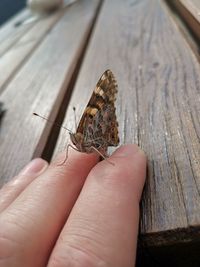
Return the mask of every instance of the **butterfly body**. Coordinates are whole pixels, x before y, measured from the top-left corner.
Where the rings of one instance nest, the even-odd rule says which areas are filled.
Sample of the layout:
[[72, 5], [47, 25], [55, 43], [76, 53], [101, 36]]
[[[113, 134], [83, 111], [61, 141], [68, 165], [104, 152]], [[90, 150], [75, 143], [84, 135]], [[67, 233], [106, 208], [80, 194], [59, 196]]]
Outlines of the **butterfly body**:
[[87, 153], [91, 153], [95, 151], [107, 158], [107, 150], [108, 146], [116, 146], [119, 144], [118, 129], [118, 124], [116, 119], [115, 108], [114, 104], [116, 99], [117, 88], [117, 84], [115, 78], [113, 74], [110, 70], [106, 70], [101, 77], [98, 82], [95, 88], [87, 106], [82, 116], [76, 131], [76, 133], [70, 133], [70, 138], [72, 142], [75, 146], [78, 151]]

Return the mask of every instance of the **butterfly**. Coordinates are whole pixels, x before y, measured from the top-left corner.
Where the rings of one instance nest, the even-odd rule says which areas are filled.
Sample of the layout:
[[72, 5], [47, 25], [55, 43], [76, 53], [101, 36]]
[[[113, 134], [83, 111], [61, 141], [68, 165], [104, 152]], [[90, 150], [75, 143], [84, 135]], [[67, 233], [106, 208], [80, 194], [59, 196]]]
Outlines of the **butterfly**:
[[66, 152], [66, 157], [63, 163], [58, 165], [63, 165], [67, 161], [68, 155], [68, 150], [70, 146], [75, 150], [86, 153], [91, 153], [95, 152], [99, 154], [102, 158], [106, 159], [108, 157], [107, 150], [109, 146], [118, 146], [119, 142], [118, 129], [118, 123], [116, 118], [115, 109], [115, 103], [117, 91], [118, 86], [114, 75], [111, 70], [106, 70], [102, 75], [97, 83], [95, 88], [81, 118], [75, 133], [71, 132], [69, 129], [51, 121], [40, 115], [36, 113], [33, 114], [40, 117], [48, 122], [65, 129], [69, 132], [71, 140], [74, 146], [68, 144]]
[[107, 150], [109, 146], [118, 146], [119, 142], [118, 129], [118, 123], [116, 118], [115, 109], [115, 103], [117, 91], [118, 86], [114, 75], [111, 70], [106, 70], [102, 75], [97, 83], [95, 88], [81, 118], [75, 133], [70, 132], [70, 138], [72, 142], [75, 147], [74, 149], [80, 152], [91, 153], [96, 152], [105, 159], [108, 157]]

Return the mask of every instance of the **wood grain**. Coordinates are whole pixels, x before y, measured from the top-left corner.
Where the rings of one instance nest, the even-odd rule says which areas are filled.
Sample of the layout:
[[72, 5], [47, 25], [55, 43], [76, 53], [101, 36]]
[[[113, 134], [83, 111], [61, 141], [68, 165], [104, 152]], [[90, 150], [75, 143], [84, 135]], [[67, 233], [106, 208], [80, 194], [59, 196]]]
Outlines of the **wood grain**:
[[21, 35], [12, 47], [6, 51], [4, 53], [1, 57], [0, 64], [0, 92], [2, 92], [6, 85], [10, 80], [15, 73], [15, 72], [19, 70], [22, 64], [28, 60], [28, 58], [42, 41], [51, 29], [60, 18], [63, 14], [65, 10], [61, 10], [49, 16], [42, 18], [34, 23], [30, 29], [27, 32], [21, 33]]
[[33, 156], [40, 156], [43, 151], [51, 129], [51, 125], [45, 125], [44, 121], [36, 117], [32, 116], [32, 112], [37, 112], [47, 117], [51, 120], [54, 120], [57, 114], [71, 78], [83, 49], [94, 20], [99, 1], [84, 0], [76, 3], [68, 8], [63, 16], [40, 45], [34, 52], [34, 53], [18, 72], [2, 94], [0, 98], [7, 110], [5, 116], [1, 122], [0, 135], [0, 181], [1, 185], [18, 172]]
[[[121, 144], [128, 143], [137, 143], [143, 148], [148, 157], [148, 176], [142, 202], [141, 225], [141, 239], [148, 246], [154, 246], [169, 245], [181, 242], [190, 242], [199, 238], [200, 230], [200, 145], [199, 140], [200, 128], [199, 119], [200, 105], [199, 101], [200, 77], [200, 65], [175, 24], [169, 17], [165, 6], [159, 0], [139, 1], [126, 0], [122, 1], [106, 0], [104, 4], [90, 44], [66, 113], [64, 124], [67, 128], [74, 130], [74, 119], [72, 107], [76, 106], [77, 118], [81, 116], [90, 96], [99, 77], [108, 67], [116, 74], [119, 86], [117, 105]], [[68, 133], [61, 131], [55, 153], [64, 149], [69, 141]]]

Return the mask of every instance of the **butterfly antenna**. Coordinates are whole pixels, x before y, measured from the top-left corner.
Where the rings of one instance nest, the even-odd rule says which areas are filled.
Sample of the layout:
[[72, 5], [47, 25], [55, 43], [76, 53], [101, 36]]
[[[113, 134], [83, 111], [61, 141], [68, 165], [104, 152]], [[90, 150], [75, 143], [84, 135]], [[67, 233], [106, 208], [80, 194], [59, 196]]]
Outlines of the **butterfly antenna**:
[[62, 125], [48, 119], [36, 113], [33, 113], [33, 115], [37, 116], [45, 120], [49, 123], [54, 125], [60, 128], [62, 128], [70, 132], [71, 134], [72, 132], [72, 131]]
[[77, 108], [73, 107], [74, 115], [75, 127], [76, 131], [78, 127], [77, 123], [76, 114], [76, 109]]

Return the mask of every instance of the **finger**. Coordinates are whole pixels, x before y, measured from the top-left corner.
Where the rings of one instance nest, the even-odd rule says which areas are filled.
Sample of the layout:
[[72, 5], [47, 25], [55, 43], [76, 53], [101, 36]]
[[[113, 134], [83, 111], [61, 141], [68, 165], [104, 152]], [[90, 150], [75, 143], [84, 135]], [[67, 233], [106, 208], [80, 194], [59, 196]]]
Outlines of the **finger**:
[[73, 152], [68, 159], [66, 165], [57, 165], [65, 159], [65, 152], [55, 161], [48, 168], [39, 178], [34, 180], [0, 216], [0, 248], [4, 248], [3, 252], [0, 249], [0, 258], [6, 259], [3, 266], [46, 266], [47, 259], [63, 225], [74, 204], [86, 177], [91, 169], [96, 163], [98, 159], [95, 155], [88, 155], [81, 153]]
[[37, 159], [32, 160], [19, 174], [10, 181], [3, 186], [0, 191], [0, 212], [1, 212], [9, 206], [25, 188], [36, 178], [43, 172], [45, 171], [48, 166], [48, 163], [44, 160], [39, 158], [35, 158]]
[[93, 168], [88, 177], [64, 228], [61, 233], [50, 259], [48, 267], [79, 266], [107, 266], [111, 267], [126, 266], [134, 266], [137, 239], [139, 215], [139, 203], [145, 179], [146, 165], [146, 158], [143, 152], [135, 145], [127, 145], [118, 149], [108, 160], [114, 162], [114, 166], [105, 161], [99, 163]]

